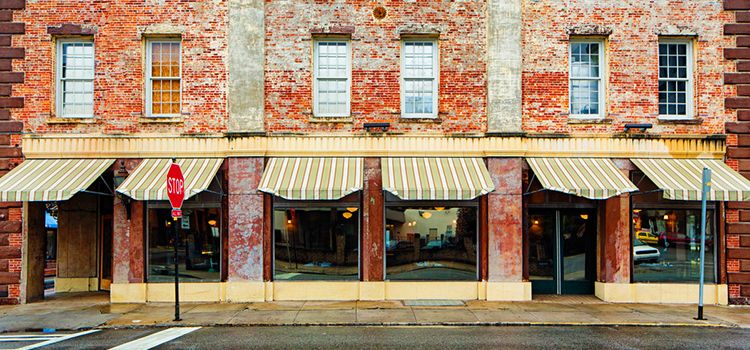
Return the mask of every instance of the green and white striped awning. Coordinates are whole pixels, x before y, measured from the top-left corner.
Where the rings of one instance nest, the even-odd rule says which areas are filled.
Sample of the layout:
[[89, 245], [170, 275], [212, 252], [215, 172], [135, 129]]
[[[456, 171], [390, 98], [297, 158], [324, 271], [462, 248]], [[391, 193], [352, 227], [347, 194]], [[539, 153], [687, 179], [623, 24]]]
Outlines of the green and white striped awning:
[[704, 167], [711, 169], [711, 185], [707, 200], [716, 201], [750, 201], [750, 181], [720, 160], [712, 159], [632, 159], [633, 163], [664, 192], [663, 197], [672, 200], [702, 200], [702, 172]]
[[639, 190], [615, 165], [609, 158], [560, 158], [526, 158], [535, 175], [545, 189], [561, 192], [591, 199], [605, 199], [625, 193]]
[[329, 157], [321, 158], [270, 158], [263, 175], [258, 190], [267, 193], [289, 200], [336, 200], [363, 189], [363, 158], [346, 158]]
[[487, 169], [481, 158], [457, 158], [412, 157], [408, 158], [382, 158], [382, 166], [383, 188], [387, 191], [404, 200], [471, 200], [494, 190], [494, 185]]
[[5, 175], [0, 178], [0, 201], [6, 202], [23, 201], [63, 201], [69, 199], [77, 193], [86, 190], [104, 171], [114, 163], [114, 159], [28, 159]]
[[[139, 201], [158, 200], [168, 200], [166, 188], [166, 181], [167, 173], [172, 162], [172, 159], [144, 159], [116, 190], [118, 192]], [[223, 159], [217, 158], [187, 158], [175, 160], [180, 165], [184, 178], [185, 200], [207, 189], [221, 166]]]

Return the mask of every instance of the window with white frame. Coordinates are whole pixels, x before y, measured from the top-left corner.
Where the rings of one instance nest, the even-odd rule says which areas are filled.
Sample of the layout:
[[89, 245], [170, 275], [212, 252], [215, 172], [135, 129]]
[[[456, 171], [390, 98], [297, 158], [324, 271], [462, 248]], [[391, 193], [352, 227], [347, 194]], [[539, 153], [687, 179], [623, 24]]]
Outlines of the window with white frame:
[[603, 65], [604, 60], [603, 43], [600, 41], [572, 41], [570, 45], [569, 101], [570, 107], [569, 113], [572, 117], [595, 118], [601, 118], [604, 114], [604, 102]]
[[158, 39], [158, 40], [147, 40], [146, 85], [146, 115], [154, 117], [166, 117], [179, 116], [181, 113], [181, 43], [179, 39]]
[[57, 40], [57, 59], [56, 108], [58, 117], [71, 118], [93, 118], [94, 94], [94, 48], [92, 40]]
[[401, 101], [402, 117], [426, 117], [431, 118], [437, 116], [438, 82], [438, 53], [436, 40], [403, 40], [402, 45], [402, 79], [401, 84], [402, 88]]
[[321, 117], [345, 117], [350, 115], [350, 94], [351, 64], [349, 44], [347, 40], [337, 39], [339, 40], [316, 40], [314, 46], [314, 115]]
[[691, 118], [692, 112], [692, 91], [693, 87], [692, 56], [692, 46], [691, 42], [683, 40], [661, 40], [659, 44], [659, 75], [658, 79], [659, 97], [659, 115], [663, 118], [676, 119]]

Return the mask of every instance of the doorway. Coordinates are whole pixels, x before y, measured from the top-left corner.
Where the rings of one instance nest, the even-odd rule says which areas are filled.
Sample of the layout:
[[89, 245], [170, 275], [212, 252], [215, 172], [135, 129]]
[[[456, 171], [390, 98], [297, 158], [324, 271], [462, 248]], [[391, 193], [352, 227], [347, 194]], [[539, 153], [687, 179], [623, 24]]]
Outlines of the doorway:
[[596, 273], [596, 243], [597, 217], [595, 209], [529, 209], [529, 276], [532, 283], [532, 294], [592, 294], [594, 290], [594, 284]]
[[101, 216], [101, 221], [99, 232], [100, 232], [99, 247], [99, 290], [109, 291], [112, 280], [112, 247], [113, 223], [112, 214], [105, 214]]

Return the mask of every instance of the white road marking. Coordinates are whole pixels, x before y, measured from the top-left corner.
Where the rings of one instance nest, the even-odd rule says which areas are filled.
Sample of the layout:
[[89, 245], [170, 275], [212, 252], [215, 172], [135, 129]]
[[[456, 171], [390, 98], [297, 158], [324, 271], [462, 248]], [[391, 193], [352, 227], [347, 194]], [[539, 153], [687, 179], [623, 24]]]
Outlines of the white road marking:
[[18, 348], [15, 350], [26, 350], [35, 349], [56, 343], [68, 340], [77, 337], [97, 332], [100, 331], [95, 329], [76, 333], [68, 334], [62, 336], [58, 336], [51, 339], [46, 340], [46, 341]]
[[56, 338], [65, 336], [65, 334], [26, 334], [28, 335], [20, 334], [15, 335], [0, 335], [0, 342], [21, 342], [38, 341], [42, 341]]
[[202, 327], [174, 327], [132, 341], [110, 349], [111, 350], [143, 350], [152, 348], [180, 337], [197, 330]]

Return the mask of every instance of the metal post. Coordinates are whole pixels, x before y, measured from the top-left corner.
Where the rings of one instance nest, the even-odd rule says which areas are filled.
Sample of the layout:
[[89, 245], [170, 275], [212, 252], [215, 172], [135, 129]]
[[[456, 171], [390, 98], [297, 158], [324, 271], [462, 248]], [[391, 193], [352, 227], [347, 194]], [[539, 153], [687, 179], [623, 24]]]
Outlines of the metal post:
[[177, 226], [178, 224], [177, 217], [173, 217], [173, 222], [172, 226], [173, 230], [174, 262], [174, 270], [175, 292], [175, 316], [174, 321], [181, 321], [180, 315], [179, 292], [179, 270], [178, 263], [179, 265], [178, 250], [178, 244], [179, 236]]
[[701, 240], [700, 251], [699, 292], [698, 311], [697, 320], [704, 320], [703, 313], [704, 280], [705, 278], [705, 251], [706, 229], [706, 214], [707, 196], [710, 190], [711, 170], [704, 167], [702, 175], [702, 184], [701, 207]]

